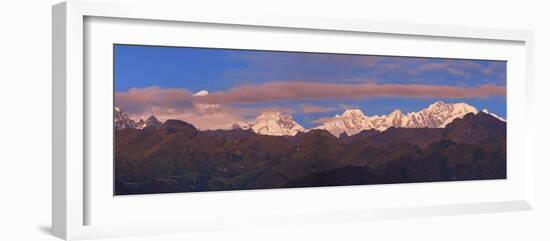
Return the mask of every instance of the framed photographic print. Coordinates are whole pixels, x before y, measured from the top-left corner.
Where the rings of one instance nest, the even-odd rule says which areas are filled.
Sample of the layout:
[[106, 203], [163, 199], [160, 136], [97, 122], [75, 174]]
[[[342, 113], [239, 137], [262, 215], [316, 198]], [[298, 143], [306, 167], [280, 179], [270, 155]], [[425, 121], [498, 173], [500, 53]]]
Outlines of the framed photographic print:
[[114, 151], [115, 195], [286, 188], [471, 180], [506, 179], [506, 118], [506, 61], [492, 60], [454, 59], [270, 51], [114, 44]]
[[[533, 45], [531, 32], [348, 20], [269, 16], [211, 16], [172, 2], [166, 4], [81, 1], [75, 0], [54, 6], [53, 11], [53, 99], [54, 146], [53, 151], [53, 227], [55, 236], [70, 239], [206, 230], [238, 226], [285, 225], [303, 222], [336, 222], [354, 217], [359, 220], [521, 210], [531, 210], [534, 177], [533, 126], [528, 118]], [[148, 11], [153, 5], [158, 11]]]

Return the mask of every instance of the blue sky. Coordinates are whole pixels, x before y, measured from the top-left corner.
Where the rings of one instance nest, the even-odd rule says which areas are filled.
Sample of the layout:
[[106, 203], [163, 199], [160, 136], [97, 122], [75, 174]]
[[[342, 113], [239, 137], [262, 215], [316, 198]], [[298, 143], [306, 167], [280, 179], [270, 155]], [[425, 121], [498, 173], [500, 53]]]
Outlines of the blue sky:
[[[130, 93], [149, 93], [149, 103], [142, 97], [128, 97], [131, 101], [116, 103], [132, 115], [139, 116], [151, 109], [158, 111], [164, 108], [171, 109], [170, 113], [191, 111], [187, 102], [192, 97], [184, 97], [201, 90], [206, 90], [212, 94], [223, 93], [242, 86], [251, 86], [251, 89], [236, 91], [230, 95], [246, 95], [257, 86], [280, 82], [289, 83], [296, 82], [318, 84], [327, 83], [353, 86], [368, 83], [380, 85], [406, 86], [413, 85], [440, 86], [477, 89], [483, 86], [506, 87], [506, 65], [504, 61], [446, 59], [311, 53], [240, 50], [122, 45], [115, 45], [115, 94]], [[418, 96], [406, 96], [406, 92], [404, 97], [393, 94], [388, 96], [380, 95], [334, 96], [310, 98], [289, 97], [282, 93], [267, 93], [278, 97], [274, 100], [256, 99], [252, 98], [244, 102], [234, 96], [221, 98], [225, 103], [208, 103], [224, 105], [231, 109], [223, 109], [238, 114], [245, 118], [252, 118], [255, 114], [254, 109], [282, 109], [292, 113], [294, 119], [306, 128], [313, 127], [313, 121], [321, 117], [333, 116], [342, 112], [344, 108], [355, 107], [361, 108], [366, 115], [386, 114], [398, 108], [405, 112], [417, 111], [438, 100], [446, 102], [465, 102], [479, 109], [487, 108], [500, 116], [506, 117], [505, 95], [482, 94], [463, 97], [455, 95], [435, 96], [424, 95]], [[322, 107], [313, 112], [305, 111], [297, 106]], [[138, 92], [152, 87], [156, 88], [154, 92]], [[261, 92], [267, 88], [256, 88]], [[140, 104], [143, 108], [134, 107]]]

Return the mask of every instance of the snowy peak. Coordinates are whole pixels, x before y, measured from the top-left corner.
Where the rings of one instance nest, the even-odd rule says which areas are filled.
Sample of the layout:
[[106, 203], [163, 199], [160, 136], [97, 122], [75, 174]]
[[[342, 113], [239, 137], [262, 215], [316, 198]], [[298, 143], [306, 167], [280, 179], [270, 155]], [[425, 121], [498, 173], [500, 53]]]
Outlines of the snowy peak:
[[261, 114], [253, 120], [249, 122], [241, 122], [233, 124], [234, 128], [249, 129], [253, 131], [258, 134], [265, 135], [282, 136], [286, 135], [293, 136], [299, 132], [303, 132], [306, 130], [304, 128], [292, 119], [291, 115], [286, 113], [276, 112], [266, 112]]
[[345, 110], [341, 116], [344, 117], [357, 118], [361, 118], [366, 117], [362, 111], [360, 109], [356, 108], [351, 108], [353, 109], [349, 109]]
[[206, 96], [210, 93], [206, 90], [201, 90], [193, 94], [193, 96]]
[[119, 107], [115, 107], [114, 110], [114, 127], [117, 129], [142, 129], [148, 127], [159, 128], [161, 127], [163, 123], [156, 118], [155, 116], [151, 116], [146, 120], [141, 119], [137, 122], [129, 118], [127, 114], [120, 109]]
[[143, 119], [141, 119], [137, 122], [136, 127], [138, 129], [143, 129], [147, 127], [151, 127], [156, 129], [161, 127], [163, 123], [160, 121], [154, 116], [150, 116], [147, 120], [143, 121]]
[[500, 120], [501, 121], [506, 122], [506, 119], [503, 118], [491, 112], [488, 112], [490, 111], [486, 108], [485, 107], [482, 111], [483, 113], [488, 114]]
[[[457, 118], [461, 118], [467, 114], [472, 113], [477, 114], [478, 110], [474, 107], [465, 103], [446, 103], [439, 101], [418, 112], [408, 113], [414, 120], [412, 128], [413, 127], [444, 128], [448, 124]], [[409, 127], [408, 125], [403, 127]]]
[[136, 124], [135, 121], [131, 120], [126, 113], [123, 112], [119, 107], [115, 107], [114, 110], [114, 127], [117, 129], [123, 129], [132, 128], [136, 128]]
[[348, 109], [343, 112], [342, 115], [337, 115], [333, 118], [329, 118], [326, 122], [319, 126], [313, 129], [321, 129], [329, 131], [332, 135], [338, 136], [343, 133], [345, 133], [348, 135], [352, 135], [357, 133], [370, 127], [368, 122], [367, 117], [361, 110], [357, 108]]
[[476, 114], [478, 112], [476, 108], [465, 103], [445, 103], [441, 101], [437, 101], [426, 108], [418, 112], [414, 112], [403, 114], [401, 110], [397, 109], [387, 115], [365, 116], [361, 110], [357, 109], [348, 109], [341, 115], [337, 115], [333, 118], [329, 119], [321, 125], [314, 129], [323, 129], [328, 131], [337, 136], [345, 132], [349, 135], [356, 134], [363, 130], [373, 129], [379, 131], [384, 131], [390, 127], [413, 128], [442, 128], [457, 118], [461, 118], [467, 114], [472, 113]]
[[465, 103], [448, 103], [448, 104], [441, 101], [438, 101], [433, 104], [432, 104], [427, 108], [422, 110], [422, 111], [434, 113], [453, 113], [457, 114], [462, 113], [477, 113], [477, 109], [476, 108]]
[[395, 117], [401, 116], [403, 115], [402, 111], [398, 109], [395, 110], [388, 115], [391, 116], [397, 116]]
[[442, 101], [438, 101], [434, 102], [435, 103], [429, 105], [428, 109], [434, 109], [432, 110], [442, 109], [448, 106], [447, 104]]
[[[200, 112], [209, 112], [214, 111], [221, 106], [218, 104], [211, 104], [201, 103], [197, 103], [193, 106]], [[193, 94], [194, 97], [202, 97], [210, 95], [208, 94], [210, 93], [206, 90], [201, 90]]]

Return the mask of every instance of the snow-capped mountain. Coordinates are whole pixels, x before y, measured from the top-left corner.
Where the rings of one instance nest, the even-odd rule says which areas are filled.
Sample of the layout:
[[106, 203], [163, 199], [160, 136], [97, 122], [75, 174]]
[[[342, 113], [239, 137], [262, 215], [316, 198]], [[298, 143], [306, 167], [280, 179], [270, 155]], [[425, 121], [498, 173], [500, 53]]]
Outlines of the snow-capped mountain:
[[387, 115], [382, 115], [368, 116], [364, 115], [362, 111], [358, 109], [348, 109], [341, 115], [337, 115], [333, 118], [330, 118], [321, 125], [313, 129], [323, 129], [328, 131], [337, 136], [344, 132], [351, 136], [363, 130], [372, 129], [383, 131], [391, 127], [414, 128], [442, 128], [457, 118], [461, 118], [468, 113], [472, 113], [476, 114], [478, 112], [476, 108], [465, 103], [446, 103], [439, 101], [417, 112], [412, 112], [404, 114], [398, 109]]
[[238, 122], [233, 125], [234, 128], [246, 129], [250, 129], [258, 134], [265, 135], [281, 136], [285, 135], [294, 136], [299, 132], [303, 132], [306, 130], [304, 128], [292, 119], [291, 115], [285, 113], [277, 112], [267, 112], [263, 113], [250, 122]]
[[[438, 101], [417, 112], [412, 112], [404, 114], [401, 110], [397, 109], [386, 115], [381, 115], [367, 116], [358, 108], [347, 109], [341, 115], [337, 115], [331, 118], [324, 118], [322, 124], [311, 129], [321, 129], [326, 130], [337, 137], [344, 132], [348, 135], [354, 135], [364, 130], [371, 130], [384, 131], [391, 127], [408, 128], [443, 128], [457, 118], [461, 118], [470, 113], [478, 114], [478, 110], [474, 107], [465, 103], [446, 103]], [[286, 113], [276, 112], [266, 112], [261, 114], [251, 121], [240, 121], [234, 124], [232, 128], [249, 129], [258, 134], [265, 135], [282, 136], [286, 135], [293, 136], [300, 132], [304, 132], [309, 131], [293, 120], [292, 116]], [[114, 127], [118, 129], [125, 129], [129, 128], [140, 129], [151, 126], [155, 128], [160, 128], [163, 124], [154, 115], [145, 120], [141, 119], [137, 122], [133, 120], [119, 108], [115, 106], [114, 111]], [[199, 111], [209, 111], [216, 106], [205, 104], [196, 104]], [[501, 121], [506, 121], [505, 119], [483, 108], [482, 112], [490, 115]], [[208, 95], [208, 91], [198, 91], [195, 96], [203, 96]]]
[[143, 119], [141, 119], [136, 123], [136, 127], [134, 128], [141, 129], [148, 127], [159, 128], [161, 127], [163, 123], [160, 121], [154, 116], [150, 116], [147, 120], [143, 121]]
[[193, 96], [206, 96], [210, 93], [206, 90], [201, 90], [193, 94]]
[[114, 109], [114, 127], [117, 129], [136, 128], [136, 124], [135, 121], [131, 120], [126, 113], [123, 112], [120, 108], [116, 107]]
[[[215, 111], [217, 107], [218, 108], [221, 106], [218, 104], [212, 104], [198, 103], [194, 105], [197, 111], [202, 112]], [[202, 97], [210, 95], [208, 94], [210, 93], [206, 90], [201, 90], [197, 92], [192, 95], [196, 97]]]
[[141, 119], [137, 122], [128, 117], [129, 116], [118, 107], [114, 107], [114, 127], [117, 129], [142, 129], [146, 127], [153, 126], [151, 127], [157, 128], [161, 127], [163, 123], [156, 118], [155, 116], [151, 116], [146, 120]]
[[448, 124], [457, 118], [463, 118], [466, 114], [471, 113], [477, 114], [478, 110], [474, 107], [465, 103], [445, 103], [441, 101], [437, 101], [426, 108], [418, 112], [412, 112], [407, 114], [405, 119], [403, 123], [399, 126], [394, 127], [419, 128], [444, 128]]
[[345, 131], [349, 135], [353, 135], [363, 130], [369, 129], [373, 129], [372, 125], [373, 124], [369, 122], [368, 118], [360, 109], [354, 108], [354, 109], [346, 109], [342, 115], [337, 115], [333, 118], [330, 118], [320, 126], [312, 129], [323, 129], [328, 131], [332, 133], [333, 135], [338, 136]]
[[506, 122], [506, 119], [503, 118], [495, 114], [488, 111], [488, 109], [484, 108], [486, 109], [484, 109], [481, 111], [492, 116], [500, 120], [501, 121]]

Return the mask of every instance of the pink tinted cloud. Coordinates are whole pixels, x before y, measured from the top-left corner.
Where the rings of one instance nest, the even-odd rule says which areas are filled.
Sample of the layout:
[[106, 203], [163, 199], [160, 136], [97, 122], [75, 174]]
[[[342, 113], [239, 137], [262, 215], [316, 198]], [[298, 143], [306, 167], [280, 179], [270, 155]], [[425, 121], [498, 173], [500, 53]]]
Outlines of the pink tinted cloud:
[[502, 86], [498, 86], [490, 84], [476, 87], [463, 87], [440, 85], [404, 84], [382, 84], [370, 83], [348, 84], [308, 82], [292, 81], [294, 82], [268, 82], [263, 84], [242, 86], [233, 88], [226, 91], [215, 92], [207, 96], [195, 97], [196, 101], [204, 103], [252, 103], [285, 100], [326, 99], [363, 99], [381, 97], [435, 98], [482, 98], [492, 96], [504, 96], [506, 93], [506, 88]]
[[336, 117], [323, 117], [316, 119], [311, 122], [318, 125], [321, 125], [327, 122], [333, 121], [336, 120]]
[[328, 112], [340, 109], [338, 108], [326, 106], [322, 106], [309, 104], [301, 104], [299, 107], [300, 112], [305, 113], [321, 113]]
[[193, 97], [191, 92], [182, 88], [162, 88], [155, 86], [142, 88], [132, 88], [125, 92], [117, 92], [115, 96], [115, 105], [122, 107], [129, 113], [140, 113], [149, 110], [154, 107], [173, 108], [188, 108], [192, 106]]
[[[270, 82], [254, 85], [248, 85], [232, 88], [226, 91], [214, 92], [206, 96], [193, 96], [191, 92], [182, 88], [161, 88], [157, 87], [133, 88], [126, 92], [118, 92], [115, 96], [116, 105], [122, 107], [129, 113], [138, 113], [149, 110], [154, 107], [182, 110], [195, 108], [199, 104], [225, 104], [254, 103], [274, 101], [314, 99], [364, 99], [382, 97], [427, 98], [482, 98], [492, 96], [504, 96], [506, 92], [506, 87], [489, 84], [473, 87], [465, 87], [441, 85], [406, 84], [347, 83], [347, 84], [291, 81], [293, 82]], [[320, 107], [305, 105], [300, 108], [307, 112], [315, 112], [326, 111]]]

